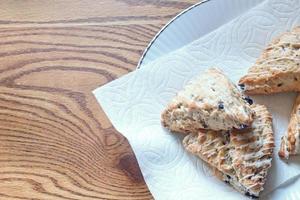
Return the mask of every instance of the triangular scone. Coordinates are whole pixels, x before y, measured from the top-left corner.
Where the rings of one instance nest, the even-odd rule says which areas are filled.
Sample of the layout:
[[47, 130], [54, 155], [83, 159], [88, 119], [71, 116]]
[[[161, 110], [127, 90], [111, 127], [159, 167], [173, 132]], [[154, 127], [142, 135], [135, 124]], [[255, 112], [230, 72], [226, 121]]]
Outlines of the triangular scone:
[[295, 155], [300, 154], [300, 106], [300, 94], [299, 94], [295, 101], [292, 111], [290, 120], [288, 128], [286, 135], [282, 137], [281, 141], [281, 145], [279, 153], [279, 156], [283, 158], [288, 159], [290, 155]]
[[211, 68], [186, 85], [184, 89], [175, 96], [162, 114], [162, 124], [172, 131], [184, 133], [194, 132], [200, 129], [223, 130], [229, 130], [233, 128], [241, 129], [250, 125], [252, 121], [252, 117], [253, 113], [250, 108], [250, 104], [252, 104], [252, 100], [244, 97], [236, 86], [219, 70], [215, 68]]
[[250, 128], [242, 130], [232, 130], [231, 132], [217, 131], [198, 132], [198, 134], [190, 134], [185, 137], [183, 141], [184, 147], [190, 152], [198, 156], [212, 167], [212, 169], [216, 168], [217, 172], [216, 176], [236, 189], [240, 192], [248, 196], [254, 197], [258, 197], [260, 192], [263, 190], [263, 186], [266, 180], [267, 172], [271, 165], [272, 156], [274, 145], [274, 140], [272, 126], [272, 119], [270, 114], [267, 110], [265, 106], [259, 105], [253, 105], [252, 107], [255, 112], [254, 120]]
[[247, 75], [241, 78], [239, 82], [239, 86], [248, 94], [266, 94], [282, 92], [293, 91], [300, 91], [300, 27], [295, 27], [291, 32], [287, 32], [283, 34], [279, 37], [272, 41], [268, 46], [263, 52], [254, 65], [249, 70]]

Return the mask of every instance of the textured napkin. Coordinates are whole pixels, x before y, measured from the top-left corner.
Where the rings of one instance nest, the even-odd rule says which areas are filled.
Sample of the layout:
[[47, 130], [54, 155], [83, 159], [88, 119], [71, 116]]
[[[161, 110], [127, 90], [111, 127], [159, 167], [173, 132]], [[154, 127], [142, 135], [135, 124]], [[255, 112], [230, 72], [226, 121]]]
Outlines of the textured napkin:
[[[224, 71], [232, 81], [237, 82], [241, 76], [245, 74], [266, 45], [273, 37], [300, 24], [300, 0], [267, 0], [241, 16], [212, 32], [184, 47], [156, 60], [148, 65], [106, 85], [95, 90], [94, 94], [114, 126], [122, 134], [127, 137], [136, 155], [140, 167], [146, 182], [155, 199], [170, 200], [197, 199], [216, 200], [214, 199], [233, 200], [248, 199], [214, 177], [207, 166], [198, 158], [184, 151], [182, 144], [182, 137], [177, 134], [171, 134], [160, 125], [160, 114], [172, 97], [191, 79], [209, 67], [216, 66]], [[253, 97], [256, 102], [267, 106], [273, 117], [276, 146], [274, 156], [262, 199], [280, 199], [271, 192], [277, 188], [286, 184], [288, 180], [293, 181], [300, 173], [300, 162], [296, 160], [286, 163], [279, 159], [277, 154], [281, 137], [286, 131], [293, 102], [296, 95], [291, 93], [266, 96], [257, 96]]]

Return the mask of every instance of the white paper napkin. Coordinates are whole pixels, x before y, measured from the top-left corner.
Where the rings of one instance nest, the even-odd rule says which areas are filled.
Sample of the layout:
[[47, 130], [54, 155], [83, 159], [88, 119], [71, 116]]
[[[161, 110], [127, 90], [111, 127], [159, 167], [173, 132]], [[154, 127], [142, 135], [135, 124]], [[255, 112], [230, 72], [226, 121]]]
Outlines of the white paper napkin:
[[[175, 94], [179, 90], [192, 78], [211, 66], [216, 66], [220, 68], [235, 82], [243, 75], [259, 55], [268, 42], [274, 37], [296, 25], [300, 24], [300, 0], [268, 0], [236, 19], [188, 45], [157, 60], [138, 70], [95, 90], [94, 94], [114, 126], [122, 134], [127, 137], [136, 155], [140, 167], [146, 182], [155, 199], [185, 200], [202, 199], [210, 200], [221, 199], [226, 200], [245, 199], [247, 198], [237, 192], [211, 175], [209, 170], [200, 159], [184, 151], [181, 143], [182, 137], [168, 132], [160, 125], [160, 113]], [[277, 157], [281, 137], [286, 131], [295, 94], [289, 93], [266, 96], [258, 96], [254, 97], [255, 102], [266, 105], [272, 114], [274, 127], [276, 147], [274, 154], [273, 165], [270, 171], [263, 195], [263, 199], [279, 199], [278, 195], [270, 192], [300, 174], [300, 162], [296, 160], [287, 164]]]

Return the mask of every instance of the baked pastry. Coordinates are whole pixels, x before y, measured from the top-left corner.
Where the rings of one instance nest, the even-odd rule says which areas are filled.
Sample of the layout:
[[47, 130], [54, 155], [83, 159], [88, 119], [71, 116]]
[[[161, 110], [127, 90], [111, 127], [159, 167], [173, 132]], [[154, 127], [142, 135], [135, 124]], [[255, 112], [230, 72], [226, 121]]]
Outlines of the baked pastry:
[[266, 180], [267, 172], [271, 165], [272, 156], [274, 145], [274, 140], [272, 126], [272, 119], [270, 114], [264, 105], [252, 105], [252, 109], [255, 111], [254, 120], [251, 127], [243, 130], [221, 131], [201, 131], [196, 134], [189, 134], [184, 138], [183, 143], [184, 146], [187, 151], [198, 156], [203, 160], [208, 163], [210, 167], [215, 170], [217, 177], [229, 184], [242, 193], [251, 197], [258, 197], [260, 192], [263, 190], [263, 186]]
[[288, 128], [286, 135], [282, 137], [281, 142], [281, 144], [279, 154], [280, 157], [287, 159], [290, 157], [288, 156], [300, 154], [300, 149], [299, 147], [300, 143], [299, 139], [300, 135], [300, 94], [299, 94], [295, 101], [292, 111], [290, 120]]
[[197, 131], [200, 129], [223, 130], [229, 130], [233, 128], [241, 129], [250, 125], [253, 119], [252, 118], [253, 113], [249, 106], [252, 104], [252, 100], [243, 96], [237, 87], [219, 70], [215, 68], [211, 68], [206, 71], [186, 85], [185, 88], [174, 97], [171, 102], [163, 112], [161, 116], [163, 125], [172, 131], [184, 133], [188, 133]]
[[291, 32], [287, 32], [283, 34], [271, 42], [263, 52], [254, 65], [249, 69], [248, 74], [241, 78], [239, 82], [239, 86], [248, 94], [266, 94], [282, 92], [295, 91], [299, 92], [300, 90], [300, 27], [295, 27]]

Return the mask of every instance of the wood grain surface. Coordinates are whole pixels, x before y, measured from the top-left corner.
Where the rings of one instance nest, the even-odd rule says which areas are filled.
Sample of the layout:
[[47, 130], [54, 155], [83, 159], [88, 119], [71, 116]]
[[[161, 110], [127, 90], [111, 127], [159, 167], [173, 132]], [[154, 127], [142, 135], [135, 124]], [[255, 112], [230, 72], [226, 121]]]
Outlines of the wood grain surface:
[[76, 0], [52, 1], [0, 1], [0, 101], [0, 199], [50, 200], [55, 199], [81, 200], [102, 199], [153, 199], [145, 184], [134, 155], [126, 139], [116, 132], [97, 103], [90, 91], [133, 70], [146, 46], [158, 30], [177, 13], [197, 2], [196, 0], [122, 0], [80, 1]]

